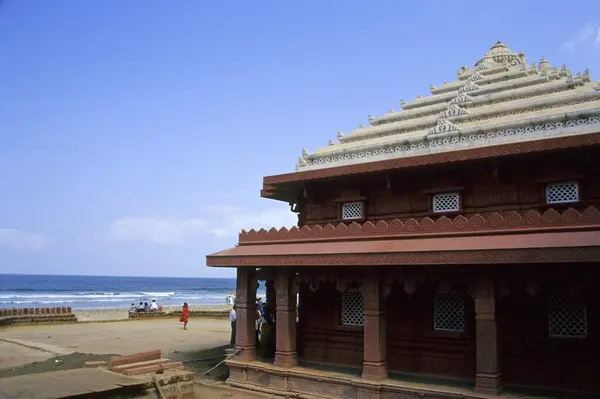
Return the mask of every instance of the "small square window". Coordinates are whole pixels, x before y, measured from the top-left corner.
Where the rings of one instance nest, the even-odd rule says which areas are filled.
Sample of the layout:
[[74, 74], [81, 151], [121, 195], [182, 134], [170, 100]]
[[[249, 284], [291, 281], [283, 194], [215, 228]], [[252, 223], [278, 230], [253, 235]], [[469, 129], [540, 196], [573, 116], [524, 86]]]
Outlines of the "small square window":
[[342, 206], [342, 220], [352, 220], [363, 219], [364, 215], [364, 206], [362, 202], [353, 202], [349, 203], [344, 203]]
[[587, 337], [587, 320], [586, 307], [584, 301], [572, 296], [562, 295], [551, 295], [549, 302], [548, 316], [549, 320], [549, 333], [550, 337], [568, 338], [583, 338]]
[[445, 193], [443, 194], [435, 194], [432, 199], [432, 206], [433, 212], [439, 213], [448, 212], [459, 211], [460, 207], [460, 197], [459, 193]]
[[434, 302], [433, 328], [437, 331], [456, 332], [465, 332], [465, 305], [463, 296], [459, 293], [445, 293], [443, 294], [436, 294]]
[[357, 291], [347, 291], [342, 294], [341, 319], [343, 325], [360, 326], [364, 326], [364, 299], [362, 294]]
[[562, 182], [558, 183], [547, 184], [545, 188], [546, 203], [551, 204], [566, 203], [570, 203], [579, 201], [579, 188], [577, 182]]

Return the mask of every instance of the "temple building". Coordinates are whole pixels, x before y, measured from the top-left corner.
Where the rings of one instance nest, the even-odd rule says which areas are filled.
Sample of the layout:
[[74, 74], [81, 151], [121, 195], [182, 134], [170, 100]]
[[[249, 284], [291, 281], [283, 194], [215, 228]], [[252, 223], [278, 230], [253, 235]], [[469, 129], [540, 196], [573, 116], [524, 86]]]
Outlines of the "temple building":
[[[369, 117], [367, 123], [313, 152], [302, 151], [294, 173], [264, 177], [261, 197], [287, 202], [299, 218], [295, 227], [241, 231], [236, 247], [206, 256], [209, 267], [237, 267], [237, 314], [236, 355], [228, 361], [230, 385], [284, 396], [310, 398], [457, 398], [519, 397], [524, 394], [540, 397], [600, 397], [600, 242], [600, 116], [600, 83], [592, 81], [588, 71], [574, 74], [566, 67], [553, 66], [544, 58], [534, 64], [499, 41], [471, 67], [460, 67], [455, 81], [429, 87], [431, 95], [401, 102], [402, 110]], [[257, 340], [255, 331], [257, 279], [267, 283], [267, 308], [275, 312], [273, 349]]]

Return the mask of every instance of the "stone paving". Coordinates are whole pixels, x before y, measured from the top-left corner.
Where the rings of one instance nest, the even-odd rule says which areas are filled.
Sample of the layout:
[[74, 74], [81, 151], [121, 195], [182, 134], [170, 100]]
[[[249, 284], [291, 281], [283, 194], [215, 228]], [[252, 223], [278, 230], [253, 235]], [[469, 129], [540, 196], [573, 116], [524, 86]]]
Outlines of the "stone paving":
[[[9, 327], [0, 329], [0, 368], [9, 368], [75, 352], [99, 354], [128, 354], [158, 349], [162, 350], [164, 356], [173, 359], [183, 359], [203, 350], [228, 344], [230, 335], [230, 325], [226, 319], [195, 318], [190, 321], [187, 330], [183, 330], [182, 325], [174, 319], [170, 319], [73, 324], [63, 325], [21, 326]], [[37, 399], [61, 397], [109, 390], [132, 384], [148, 383], [141, 377], [127, 377], [101, 369], [77, 369], [4, 378], [0, 379], [0, 399], [11, 398], [28, 398]]]
[[[164, 356], [174, 360], [186, 352], [195, 352], [205, 349], [228, 344], [230, 333], [230, 325], [226, 319], [195, 318], [190, 321], [187, 330], [183, 330], [182, 325], [173, 319], [169, 319], [75, 324], [63, 325], [23, 326], [8, 327], [0, 330], [0, 360], [0, 368], [13, 367], [20, 364], [24, 364], [58, 355], [76, 352], [102, 354], [110, 353], [127, 354], [157, 349], [162, 350]], [[10, 352], [3, 350], [7, 348], [16, 350]], [[12, 355], [5, 356], [6, 352]]]
[[95, 392], [104, 392], [125, 387], [146, 386], [148, 378], [127, 377], [101, 369], [75, 369], [77, 370], [60, 371], [31, 375], [27, 375], [0, 379], [0, 398], [37, 399], [46, 399], [88, 394]]

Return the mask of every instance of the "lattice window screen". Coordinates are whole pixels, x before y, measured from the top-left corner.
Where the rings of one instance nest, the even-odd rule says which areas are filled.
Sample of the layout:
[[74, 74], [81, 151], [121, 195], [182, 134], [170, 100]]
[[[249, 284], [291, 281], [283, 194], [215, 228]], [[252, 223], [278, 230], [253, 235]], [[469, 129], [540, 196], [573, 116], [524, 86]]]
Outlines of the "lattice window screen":
[[548, 204], [565, 203], [575, 202], [579, 201], [579, 188], [577, 182], [563, 182], [557, 183], [547, 184], [545, 190], [546, 197], [546, 201]]
[[342, 313], [341, 317], [343, 325], [362, 326], [364, 325], [364, 301], [363, 296], [360, 292], [354, 291], [347, 291], [342, 294]]
[[459, 193], [446, 193], [442, 194], [437, 194], [433, 196], [432, 201], [432, 205], [433, 211], [438, 213], [447, 212], [458, 211], [460, 204], [460, 197]]
[[587, 322], [586, 307], [584, 301], [575, 297], [564, 295], [551, 295], [549, 305], [549, 335], [553, 337], [578, 338], [583, 338], [587, 337]]
[[463, 295], [459, 293], [444, 293], [442, 294], [436, 294], [434, 302], [434, 330], [439, 331], [460, 332], [464, 332], [465, 328], [465, 307]]
[[364, 206], [362, 202], [354, 202], [350, 203], [344, 203], [342, 206], [342, 220], [349, 220], [362, 219], [364, 212]]

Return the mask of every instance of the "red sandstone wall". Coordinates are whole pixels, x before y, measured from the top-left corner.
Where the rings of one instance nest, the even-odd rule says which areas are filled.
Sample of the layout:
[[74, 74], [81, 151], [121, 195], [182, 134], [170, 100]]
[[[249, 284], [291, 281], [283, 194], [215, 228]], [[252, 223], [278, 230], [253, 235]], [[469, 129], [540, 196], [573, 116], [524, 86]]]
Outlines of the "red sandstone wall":
[[568, 338], [550, 338], [548, 330], [548, 292], [532, 297], [524, 291], [515, 290], [498, 302], [497, 313], [501, 367], [504, 380], [508, 383], [566, 389], [592, 391], [600, 392], [600, 380], [598, 376], [600, 353], [600, 296], [597, 291], [587, 295], [587, 309], [588, 337], [584, 339]]
[[465, 318], [466, 324], [465, 333], [442, 332], [433, 330], [433, 304], [434, 292], [431, 286], [424, 285], [411, 295], [407, 295], [401, 287], [396, 286], [388, 298], [386, 304], [387, 310], [388, 366], [391, 371], [396, 371], [461, 378], [473, 379], [475, 374], [475, 337], [474, 308], [473, 301], [465, 293]]
[[307, 204], [304, 214], [306, 224], [320, 224], [340, 222], [339, 206], [335, 201], [349, 186], [360, 190], [360, 194], [366, 197], [366, 214], [368, 220], [433, 216], [430, 207], [431, 190], [462, 187], [462, 214], [507, 210], [534, 209], [541, 211], [547, 209], [544, 199], [544, 183], [549, 179], [558, 178], [568, 180], [576, 176], [580, 182], [581, 196], [585, 203], [571, 205], [583, 210], [587, 205], [600, 204], [600, 176], [594, 171], [598, 150], [586, 148], [555, 154], [534, 155], [522, 158], [501, 159], [496, 170], [490, 162], [473, 162], [460, 165], [453, 165], [413, 169], [389, 175], [390, 185], [388, 189], [384, 174], [374, 174], [343, 181], [330, 181], [313, 187], [309, 192], [312, 201]]
[[315, 292], [311, 291], [307, 285], [302, 285], [300, 294], [298, 338], [298, 346], [299, 356], [304, 360], [326, 363], [338, 364], [350, 366], [361, 367], [363, 360], [363, 327], [341, 326], [341, 295], [333, 285], [328, 285]]

